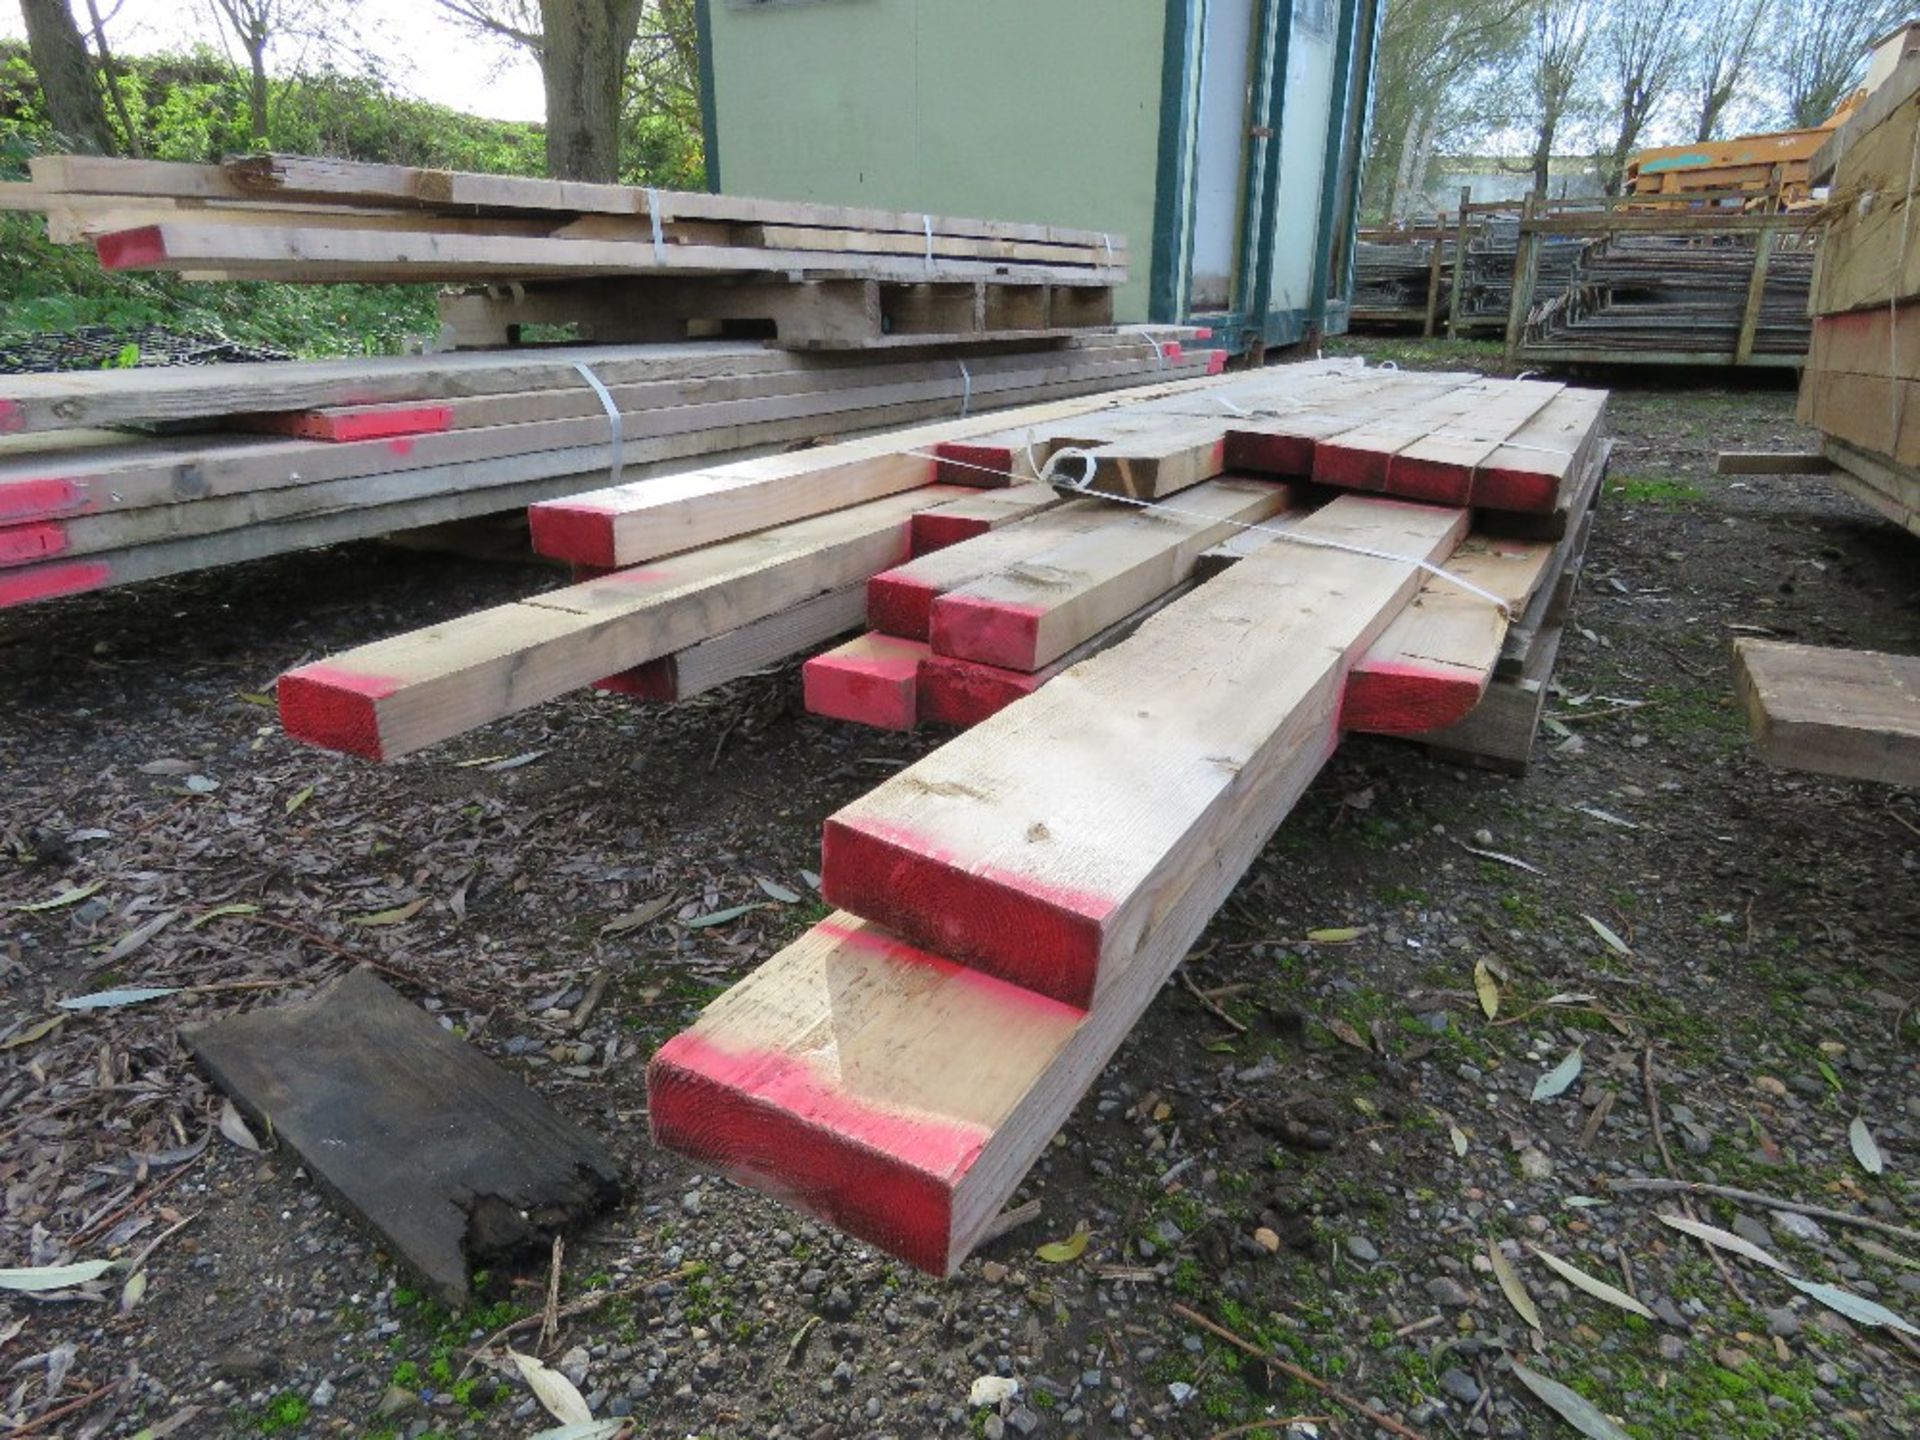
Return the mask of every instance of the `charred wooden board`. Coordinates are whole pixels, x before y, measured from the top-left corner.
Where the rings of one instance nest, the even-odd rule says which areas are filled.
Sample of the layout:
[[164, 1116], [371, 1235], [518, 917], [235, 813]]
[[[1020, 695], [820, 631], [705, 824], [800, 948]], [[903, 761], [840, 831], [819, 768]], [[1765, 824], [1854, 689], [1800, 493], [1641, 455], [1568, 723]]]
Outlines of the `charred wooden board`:
[[185, 1028], [183, 1038], [201, 1064], [241, 1110], [272, 1134], [451, 1305], [469, 1298], [469, 1270], [545, 1253], [553, 1234], [570, 1229], [618, 1199], [621, 1175], [606, 1148], [527, 1088], [362, 968], [310, 1000]]

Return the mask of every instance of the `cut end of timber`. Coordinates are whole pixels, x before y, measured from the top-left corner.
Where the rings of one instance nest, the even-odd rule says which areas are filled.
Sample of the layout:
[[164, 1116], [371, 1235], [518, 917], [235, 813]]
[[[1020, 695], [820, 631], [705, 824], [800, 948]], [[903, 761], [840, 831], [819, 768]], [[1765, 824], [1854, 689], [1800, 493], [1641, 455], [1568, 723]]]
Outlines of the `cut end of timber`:
[[924, 643], [884, 634], [867, 634], [807, 661], [802, 670], [805, 708], [811, 713], [888, 730], [911, 730], [918, 721], [917, 675], [929, 649]]
[[1311, 473], [1315, 482], [1346, 489], [1378, 493], [1387, 489], [1389, 455], [1383, 451], [1329, 442], [1315, 445]]
[[981, 600], [961, 592], [952, 592], [935, 598], [930, 610], [929, 640], [936, 653], [1016, 670], [1032, 670], [1039, 640], [1039, 623], [1046, 610], [1032, 605]]
[[845, 1093], [806, 1062], [778, 1052], [723, 1049], [693, 1031], [670, 1038], [649, 1064], [647, 1082], [649, 1121], [654, 1143], [730, 1174], [936, 1275], [948, 1272], [954, 1183], [972, 1165], [987, 1135], [978, 1126], [927, 1123], [922, 1117], [900, 1114]]
[[932, 655], [921, 665], [918, 679], [920, 717], [924, 721], [964, 728], [977, 724], [1040, 687], [1046, 673], [1018, 672], [947, 656]]
[[377, 702], [402, 688], [400, 681], [386, 677], [363, 675], [321, 663], [307, 666], [281, 675], [276, 688], [282, 727], [289, 736], [320, 748], [376, 760], [386, 759], [377, 716]]
[[1387, 491], [1399, 498], [1451, 506], [1463, 506], [1468, 503], [1473, 481], [1473, 472], [1470, 466], [1457, 463], [1450, 464], [1396, 455], [1388, 462], [1386, 484]]
[[592, 688], [648, 702], [671, 703], [678, 700], [677, 666], [673, 656], [664, 656], [595, 682]]
[[1349, 674], [1343, 691], [1339, 720], [1340, 729], [1383, 735], [1412, 735], [1443, 728], [1463, 720], [1478, 704], [1484, 694], [1489, 675], [1456, 667], [1361, 661]]
[[1250, 471], [1262, 474], [1307, 477], [1313, 470], [1315, 445], [1311, 439], [1293, 435], [1247, 430], [1229, 430], [1225, 437], [1224, 464], [1229, 471]]
[[27, 427], [27, 418], [24, 409], [15, 401], [0, 399], [0, 435], [24, 432]]
[[1083, 1009], [1092, 1005], [1106, 919], [1114, 907], [1108, 899], [1044, 886], [988, 868], [969, 870], [931, 853], [922, 837], [835, 816], [828, 819], [823, 836], [822, 891], [828, 902], [885, 926], [936, 953], [1051, 999]]
[[75, 562], [37, 568], [13, 575], [0, 575], [0, 609], [102, 588], [112, 582], [112, 568], [107, 562]]
[[1539, 472], [1494, 467], [1481, 472], [1474, 480], [1471, 501], [1474, 506], [1488, 509], [1541, 514], [1550, 513], [1558, 506], [1562, 484], [1561, 477]]
[[613, 512], [600, 506], [571, 501], [556, 501], [532, 504], [528, 511], [532, 548], [536, 553], [580, 565], [612, 569], [617, 567]]
[[948, 442], [937, 445], [933, 453], [938, 457], [934, 483], [966, 486], [976, 488], [997, 488], [1011, 484], [1014, 455], [1012, 448], [1005, 445], [982, 445]]
[[867, 589], [868, 623], [873, 630], [906, 639], [924, 641], [928, 638], [932, 605], [939, 592], [932, 586], [899, 569], [879, 573], [869, 581]]
[[323, 410], [272, 412], [236, 417], [243, 428], [294, 437], [340, 443], [386, 439], [447, 432], [452, 427], [453, 413], [451, 406], [442, 404], [399, 407], [383, 410], [339, 413]]
[[65, 525], [58, 522], [38, 522], [0, 527], [0, 567], [27, 565], [55, 558], [69, 549]]
[[83, 513], [94, 508], [90, 499], [78, 485], [68, 479], [39, 479], [0, 485], [0, 525], [50, 519]]
[[987, 532], [993, 527], [985, 520], [977, 517], [943, 514], [936, 510], [917, 513], [911, 519], [911, 554], [916, 558], [961, 542]]
[[150, 267], [164, 262], [168, 259], [163, 230], [156, 225], [98, 236], [95, 240], [96, 253], [103, 267], [109, 271]]

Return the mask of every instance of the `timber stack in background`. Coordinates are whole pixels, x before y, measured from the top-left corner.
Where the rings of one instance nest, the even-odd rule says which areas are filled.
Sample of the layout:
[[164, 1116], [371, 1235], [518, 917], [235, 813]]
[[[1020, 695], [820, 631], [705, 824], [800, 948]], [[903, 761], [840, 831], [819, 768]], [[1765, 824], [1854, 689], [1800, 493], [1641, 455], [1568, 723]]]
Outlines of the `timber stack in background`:
[[1815, 179], [1825, 179], [1831, 188], [1812, 290], [1812, 346], [1801, 387], [1799, 417], [1822, 432], [1824, 454], [1837, 468], [1833, 477], [1841, 486], [1911, 532], [1920, 534], [1920, 321], [1920, 244], [1914, 232], [1915, 154], [1920, 145], [1920, 55], [1907, 55], [1814, 158]]

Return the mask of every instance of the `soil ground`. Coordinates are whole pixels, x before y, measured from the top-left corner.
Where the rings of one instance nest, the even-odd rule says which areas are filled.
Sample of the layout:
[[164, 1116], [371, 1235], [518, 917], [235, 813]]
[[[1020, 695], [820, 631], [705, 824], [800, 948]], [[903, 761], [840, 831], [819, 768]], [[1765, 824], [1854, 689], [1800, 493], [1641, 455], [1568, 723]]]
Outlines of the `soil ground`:
[[[1665, 381], [1609, 378], [1618, 445], [1538, 759], [1523, 780], [1458, 769], [1391, 742], [1346, 743], [1157, 1003], [1021, 1190], [1040, 1213], [939, 1282], [647, 1146], [643, 1065], [657, 1043], [821, 912], [808, 885], [824, 816], [939, 739], [860, 733], [803, 715], [791, 669], [668, 709], [579, 694], [385, 769], [297, 747], [274, 726], [272, 678], [290, 665], [557, 583], [549, 571], [364, 545], [281, 559], [0, 616], [0, 907], [0, 937], [0, 1265], [134, 1256], [157, 1240], [137, 1296], [117, 1271], [74, 1299], [0, 1298], [0, 1428], [42, 1436], [527, 1436], [549, 1423], [495, 1350], [469, 1366], [471, 1347], [544, 1301], [545, 1266], [490, 1276], [487, 1304], [449, 1316], [318, 1191], [287, 1152], [249, 1153], [215, 1130], [221, 1104], [174, 1037], [180, 1023], [287, 998], [365, 958], [614, 1147], [630, 1196], [567, 1247], [560, 1299], [619, 1289], [536, 1350], [639, 1436], [1189, 1436], [1386, 1433], [1176, 1314], [1184, 1305], [1425, 1436], [1574, 1434], [1522, 1385], [1509, 1357], [1587, 1397], [1636, 1437], [1896, 1436], [1920, 1430], [1914, 1349], [1660, 1223], [1676, 1200], [1608, 1182], [1670, 1175], [1789, 1198], [1908, 1228], [1906, 1236], [1703, 1196], [1692, 1213], [1747, 1236], [1800, 1274], [1918, 1318], [1920, 806], [1912, 794], [1771, 771], [1751, 757], [1727, 681], [1735, 634], [1920, 651], [1915, 543], [1816, 478], [1715, 476], [1717, 449], [1805, 448], [1789, 389]], [[1641, 1298], [1652, 1322], [1582, 1293], [1534, 1256], [1534, 1246]], [[120, 1009], [64, 1013], [54, 1001], [122, 985], [200, 987]], [[1490, 364], [1484, 351], [1377, 341], [1348, 347], [1407, 364]], [[1490, 1244], [1532, 1297], [1537, 1331], [1503, 1297]], [[1017, 1397], [976, 1410], [968, 1389], [990, 1373], [1019, 1381]], [[1878, 1143], [1885, 1173], [1868, 1173], [1848, 1140], [1856, 1116]], [[1583, 1070], [1557, 1098], [1530, 1097], [1571, 1053]], [[1035, 1251], [1085, 1228], [1085, 1253], [1054, 1264]], [[571, 1013], [600, 972], [611, 982], [581, 1027]], [[1476, 993], [1476, 962], [1499, 988], [1492, 1019]], [[731, 923], [685, 923], [749, 904]]]

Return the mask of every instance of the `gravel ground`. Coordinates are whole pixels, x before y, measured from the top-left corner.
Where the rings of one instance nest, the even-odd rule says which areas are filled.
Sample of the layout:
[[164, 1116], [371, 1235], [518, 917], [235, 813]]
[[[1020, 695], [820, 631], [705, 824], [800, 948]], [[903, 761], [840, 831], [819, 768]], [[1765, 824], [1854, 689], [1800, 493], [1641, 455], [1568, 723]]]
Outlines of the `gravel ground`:
[[[1525, 780], [1464, 772], [1387, 741], [1346, 744], [1024, 1186], [1039, 1212], [941, 1283], [646, 1146], [642, 1067], [655, 1044], [822, 912], [808, 888], [823, 816], [937, 740], [859, 733], [802, 715], [791, 670], [665, 710], [578, 695], [383, 770], [296, 747], [278, 735], [266, 691], [286, 666], [544, 586], [548, 571], [356, 546], [0, 615], [0, 985], [0, 1265], [111, 1258], [134, 1262], [52, 1298], [0, 1298], [0, 1433], [64, 1436], [527, 1436], [551, 1423], [488, 1336], [543, 1305], [546, 1266], [488, 1276], [486, 1303], [449, 1316], [316, 1189], [287, 1152], [251, 1152], [219, 1132], [220, 1101], [173, 1038], [179, 1023], [286, 999], [364, 959], [609, 1142], [629, 1172], [629, 1199], [566, 1248], [561, 1304], [605, 1294], [540, 1346], [536, 1323], [514, 1342], [574, 1378], [593, 1410], [647, 1436], [1573, 1435], [1522, 1373], [1566, 1385], [1639, 1437], [1896, 1436], [1920, 1430], [1913, 1346], [1663, 1222], [1664, 1215], [1724, 1227], [1793, 1270], [1920, 1320], [1916, 951], [1920, 810], [1911, 794], [1768, 771], [1749, 755], [1726, 675], [1735, 633], [1920, 650], [1914, 543], [1816, 479], [1713, 476], [1716, 449], [1805, 446], [1787, 389], [1657, 388], [1634, 376], [1616, 387], [1614, 474], [1561, 660], [1552, 730]], [[1614, 1190], [1630, 1177], [1700, 1181], [1839, 1211], [1885, 1229], [1725, 1198]], [[68, 1013], [55, 1000], [129, 984], [192, 988], [120, 1009]], [[1638, 1298], [1652, 1320], [1582, 1292], [1539, 1251]], [[1441, 346], [1370, 345], [1406, 365], [1449, 359]], [[1859, 1117], [1885, 1163], [1871, 1174], [1848, 1134]], [[981, 1376], [1018, 1383], [994, 1405], [968, 1403]], [[1036, 1253], [1085, 1229], [1085, 1251], [1063, 1262]], [[1392, 1420], [1384, 1430], [1302, 1375]]]

